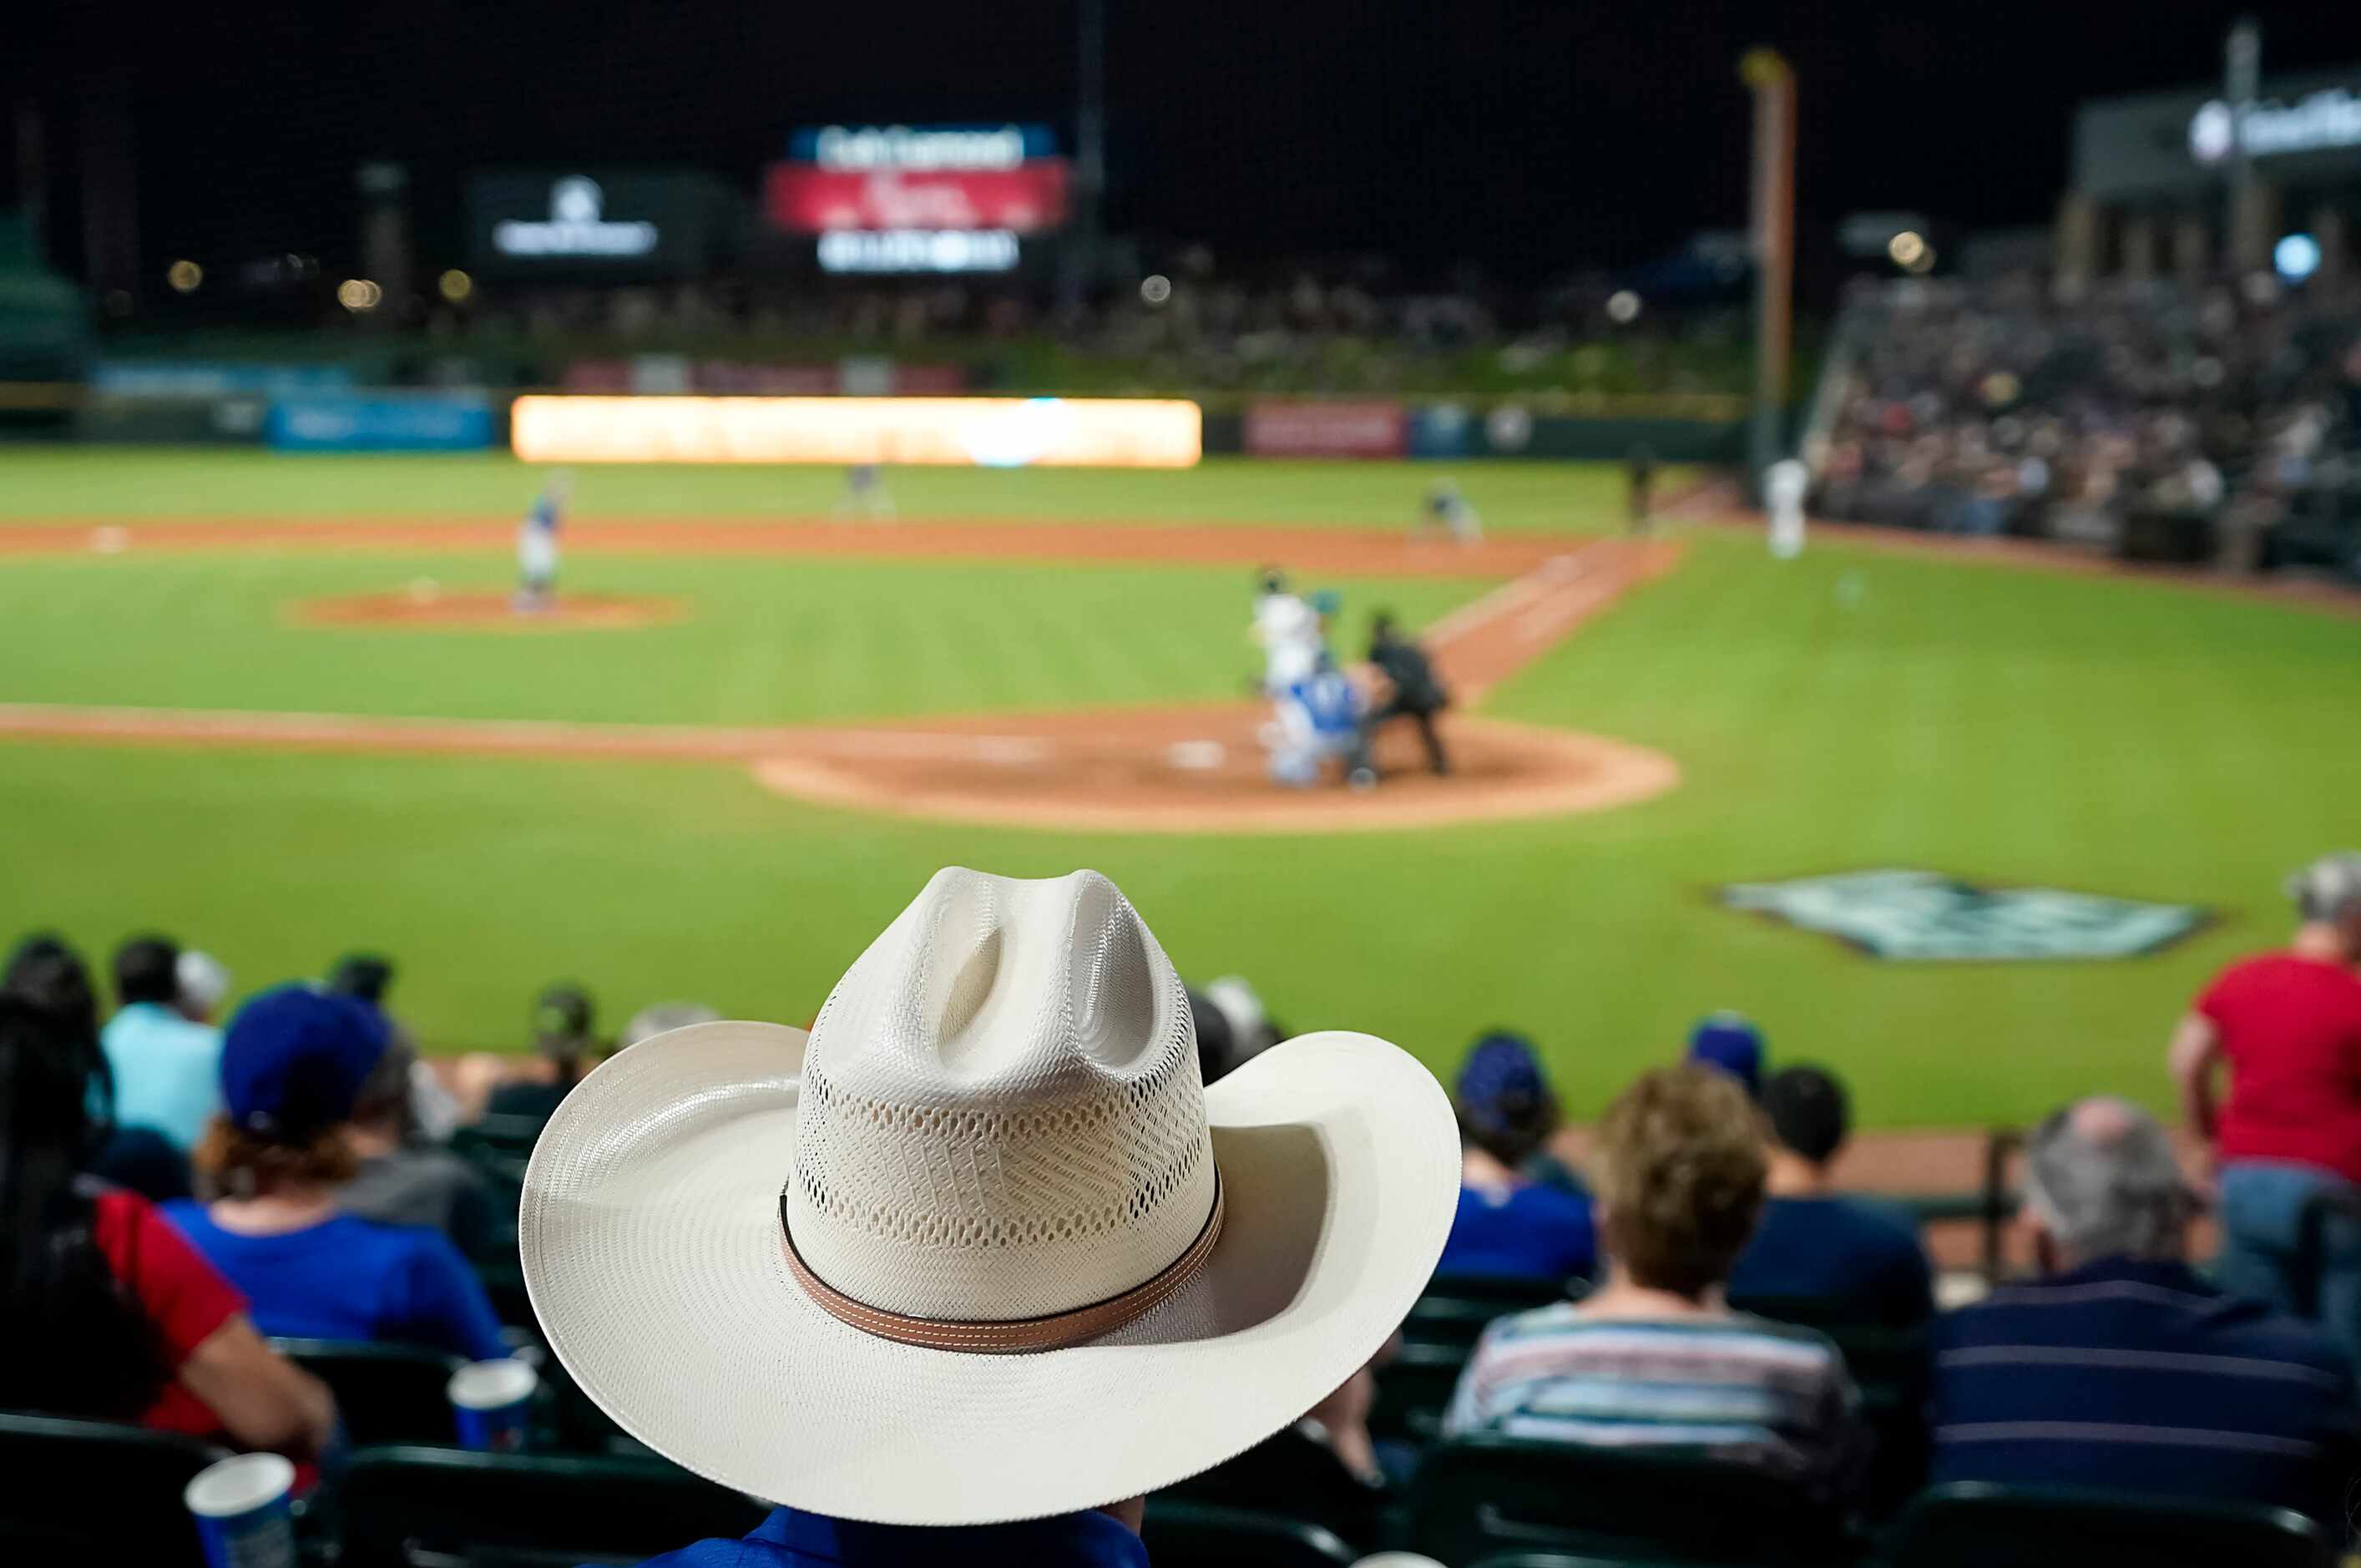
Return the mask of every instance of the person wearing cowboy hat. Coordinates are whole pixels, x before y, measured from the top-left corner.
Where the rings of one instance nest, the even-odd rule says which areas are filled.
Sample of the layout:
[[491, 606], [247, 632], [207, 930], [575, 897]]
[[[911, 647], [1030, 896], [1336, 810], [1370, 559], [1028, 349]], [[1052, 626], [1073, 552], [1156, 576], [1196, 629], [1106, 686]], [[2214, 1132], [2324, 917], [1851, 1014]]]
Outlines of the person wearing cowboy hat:
[[657, 1561], [679, 1568], [923, 1562], [1140, 1564], [1143, 1497], [1232, 1457], [1295, 1421], [1353, 1376], [1388, 1339], [1432, 1274], [1456, 1203], [1457, 1132], [1449, 1102], [1428, 1070], [1386, 1041], [1338, 1030], [1296, 1037], [1202, 1088], [1188, 999], [1171, 963], [1127, 900], [1096, 872], [1024, 882], [953, 868], [941, 872], [840, 979], [809, 1030], [720, 1021], [673, 1031], [616, 1054], [582, 1080], [538, 1140], [519, 1217], [522, 1269], [548, 1343], [581, 1388], [634, 1438], [695, 1473], [780, 1507], [744, 1541], [699, 1543]]

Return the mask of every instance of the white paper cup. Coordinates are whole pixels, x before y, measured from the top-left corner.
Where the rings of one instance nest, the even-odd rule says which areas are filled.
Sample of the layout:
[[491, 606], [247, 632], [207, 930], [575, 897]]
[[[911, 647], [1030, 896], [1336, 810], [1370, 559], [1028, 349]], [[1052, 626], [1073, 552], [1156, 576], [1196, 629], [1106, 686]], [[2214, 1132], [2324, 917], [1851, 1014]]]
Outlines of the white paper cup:
[[539, 1387], [539, 1376], [530, 1365], [512, 1357], [474, 1362], [455, 1371], [445, 1389], [454, 1408], [459, 1440], [467, 1449], [490, 1452], [515, 1452], [524, 1448], [533, 1398]]
[[210, 1568], [294, 1568], [295, 1555], [290, 1501], [296, 1471], [291, 1462], [275, 1453], [250, 1453], [222, 1460], [201, 1472], [184, 1488], [184, 1503], [194, 1519]]

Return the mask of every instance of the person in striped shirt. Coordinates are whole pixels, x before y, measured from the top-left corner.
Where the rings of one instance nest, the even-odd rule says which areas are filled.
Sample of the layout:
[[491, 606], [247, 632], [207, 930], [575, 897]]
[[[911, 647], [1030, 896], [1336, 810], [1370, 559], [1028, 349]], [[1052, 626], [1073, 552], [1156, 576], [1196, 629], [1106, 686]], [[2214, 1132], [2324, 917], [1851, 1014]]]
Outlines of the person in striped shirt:
[[1446, 1435], [1483, 1432], [1567, 1443], [1690, 1449], [1792, 1478], [1838, 1501], [1851, 1490], [1867, 1447], [1856, 1394], [1838, 1349], [1819, 1333], [1730, 1311], [1721, 1299], [1725, 1280], [1751, 1234], [1763, 1202], [1766, 1165], [1760, 1117], [1739, 1081], [1712, 1069], [1686, 1064], [1646, 1072], [1611, 1105], [1598, 1131], [1594, 1160], [1598, 1217], [1610, 1266], [1607, 1282], [1579, 1303], [1556, 1304], [1499, 1320], [1485, 1331], [1444, 1419]]
[[2051, 1114], [2028, 1140], [2025, 1208], [2044, 1275], [1937, 1319], [1933, 1343], [1934, 1481], [2069, 1486], [2178, 1497], [2272, 1504], [2309, 1513], [2343, 1536], [2361, 1451], [2355, 1377], [2343, 1352], [2319, 1327], [2212, 1285], [2187, 1264], [2187, 1224], [2197, 1208], [2167, 1133], [2150, 1114], [2117, 1098], [2097, 1096]]

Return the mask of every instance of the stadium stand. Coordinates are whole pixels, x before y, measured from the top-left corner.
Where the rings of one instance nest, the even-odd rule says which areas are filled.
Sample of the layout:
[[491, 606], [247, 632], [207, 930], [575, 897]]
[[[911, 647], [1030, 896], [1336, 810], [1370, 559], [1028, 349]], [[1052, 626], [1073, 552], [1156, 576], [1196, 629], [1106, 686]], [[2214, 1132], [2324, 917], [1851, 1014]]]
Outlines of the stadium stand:
[[[2321, 1568], [2334, 1561], [2343, 1522], [2246, 1501], [2036, 1485], [1954, 1482], [1927, 1489], [1927, 1329], [1826, 1298], [1741, 1297], [1744, 1311], [1810, 1331], [1839, 1355], [1875, 1442], [1864, 1486], [1840, 1496], [1707, 1447], [1597, 1445], [1478, 1429], [1445, 1435], [1445, 1413], [1490, 1325], [1545, 1304], [1581, 1300], [1590, 1282], [1461, 1276], [1438, 1278], [1407, 1312], [1397, 1343], [1377, 1358], [1374, 1389], [1328, 1413], [1348, 1422], [1366, 1409], [1376, 1467], [1357, 1474], [1334, 1433], [1310, 1420], [1156, 1497], [1147, 1511], [1143, 1539], [1161, 1568], [1326, 1568], [1385, 1549], [1422, 1552], [1451, 1568], [1686, 1564], [1693, 1568], [1834, 1568], [1865, 1559], [1912, 1568], [1999, 1561], [2042, 1564], [2115, 1561]], [[482, 1453], [460, 1448], [445, 1387], [456, 1358], [419, 1345], [277, 1340], [270, 1349], [332, 1392], [349, 1456], [320, 1473], [298, 1517], [306, 1555], [359, 1568], [632, 1562], [696, 1538], [737, 1535], [762, 1520], [761, 1507], [662, 1460], [623, 1434], [545, 1349], [510, 1243], [476, 1269], [508, 1337], [543, 1373], [524, 1453]], [[0, 1544], [55, 1555], [138, 1543], [144, 1560], [166, 1564], [201, 1560], [175, 1496], [192, 1475], [225, 1452], [219, 1440], [49, 1410], [0, 1415], [0, 1465], [30, 1483], [0, 1498]], [[516, 1194], [538, 1121], [492, 1118], [452, 1137], [451, 1154], [495, 1179], [512, 1238]], [[1787, 1097], [1828, 1109], [1833, 1080], [1810, 1071], [1763, 1080], [1784, 1124], [1763, 1129], [1767, 1169], [1787, 1139], [1822, 1152], [1833, 1124], [1795, 1113]], [[1923, 1204], [1921, 1212], [1996, 1223], [2012, 1209], [2013, 1132], [1989, 1140], [1985, 1191]], [[27, 1036], [82, 1074], [99, 1071], [93, 1039], [73, 1047], [71, 1028]], [[1582, 1168], [1610, 1201], [1635, 1201], [1597, 1161], [1620, 1146], [1612, 1121]], [[1682, 1117], [1660, 1106], [1643, 1146], [1688, 1165], [1707, 1151], [1659, 1144]], [[1738, 1108], [1747, 1102], [1730, 1080], [1677, 1068], [1642, 1080], [1698, 1080]], [[92, 1488], [103, 1474], [107, 1499], [145, 1497], [130, 1539]], [[1936, 1334], [1954, 1345], [1986, 1309], [1938, 1314]], [[2346, 1215], [2341, 1190], [2312, 1204], [2312, 1232]], [[2053, 1146], [2064, 1112], [2037, 1135], [2037, 1155]], [[2103, 1418], [2108, 1393], [2091, 1385], [2091, 1416]], [[1605, 1241], [1630, 1224], [1608, 1213]]]
[[1992, 281], [1905, 280], [1858, 289], [1836, 335], [1832, 421], [1819, 444], [1816, 510], [1828, 518], [1975, 535], [2015, 534], [2061, 540], [2146, 560], [2213, 561], [2242, 570], [2309, 564], [2352, 569], [2361, 559], [2361, 468], [2355, 462], [2361, 408], [2361, 308], [2345, 292], [2284, 291], [2266, 277], [2209, 282], [2112, 280], [2070, 291], [2023, 273]]

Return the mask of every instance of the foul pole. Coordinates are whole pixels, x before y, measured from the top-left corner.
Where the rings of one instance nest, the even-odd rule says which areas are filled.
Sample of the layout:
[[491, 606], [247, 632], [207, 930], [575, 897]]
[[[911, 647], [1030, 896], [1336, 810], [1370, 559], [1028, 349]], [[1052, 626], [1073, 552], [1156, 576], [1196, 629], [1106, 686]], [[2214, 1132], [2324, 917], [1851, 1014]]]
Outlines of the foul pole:
[[1756, 270], [1756, 370], [1749, 447], [1749, 486], [1759, 499], [1764, 472], [1780, 456], [1790, 377], [1795, 206], [1795, 96], [1793, 70], [1776, 50], [1759, 47], [1743, 56], [1739, 72], [1753, 97], [1751, 237]]

